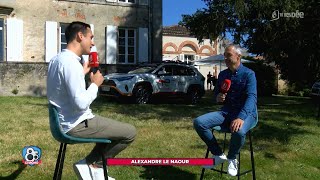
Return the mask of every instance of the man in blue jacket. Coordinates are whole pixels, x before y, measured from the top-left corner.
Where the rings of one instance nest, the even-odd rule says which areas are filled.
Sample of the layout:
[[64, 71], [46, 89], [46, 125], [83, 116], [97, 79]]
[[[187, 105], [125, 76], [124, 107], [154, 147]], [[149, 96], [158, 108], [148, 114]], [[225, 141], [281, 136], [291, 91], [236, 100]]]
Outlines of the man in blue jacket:
[[[229, 164], [228, 169], [228, 174], [236, 177], [238, 169], [238, 164], [236, 156], [240, 151], [241, 147], [244, 145], [246, 133], [257, 124], [258, 119], [257, 108], [257, 90], [255, 73], [241, 63], [241, 49], [233, 45], [229, 45], [225, 50], [224, 56], [226, 65], [229, 68], [219, 73], [217, 84], [214, 90], [214, 96], [217, 102], [224, 104], [220, 111], [214, 112], [210, 112], [199, 117], [194, 120], [194, 127], [201, 139], [205, 142], [213, 156], [215, 162], [214, 166], [208, 167], [206, 168], [212, 168], [228, 160]], [[222, 151], [218, 144], [216, 139], [210, 130], [216, 126], [222, 126], [222, 128], [229, 128], [231, 133], [231, 137], [228, 155], [226, 156]], [[231, 86], [227, 93], [221, 92], [220, 88], [225, 79], [231, 80]]]

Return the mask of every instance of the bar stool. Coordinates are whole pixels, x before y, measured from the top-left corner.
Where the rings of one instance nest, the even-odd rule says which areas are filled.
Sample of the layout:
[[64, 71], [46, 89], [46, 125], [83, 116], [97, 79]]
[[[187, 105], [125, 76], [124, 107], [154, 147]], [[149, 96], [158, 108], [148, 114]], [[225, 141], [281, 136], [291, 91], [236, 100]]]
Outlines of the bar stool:
[[[250, 172], [252, 172], [252, 179], [255, 180], [256, 180], [255, 171], [254, 156], [253, 151], [251, 134], [251, 130], [249, 130], [247, 134], [249, 138], [250, 153], [251, 159], [251, 169], [246, 170], [242, 172], [240, 171], [241, 159], [240, 153], [239, 151], [238, 160], [239, 163], [238, 168], [238, 174], [236, 175], [238, 178], [238, 180], [241, 178], [239, 177]], [[220, 127], [221, 126], [217, 126], [212, 129], [212, 134], [214, 130], [215, 130], [221, 133], [224, 133], [223, 152], [225, 152], [226, 144], [226, 139], [227, 133], [231, 133], [230, 132], [229, 128], [225, 129]], [[221, 165], [221, 168], [219, 169], [212, 168], [211, 170], [221, 173], [220, 174], [222, 177], [222, 174], [227, 174], [227, 171], [224, 171], [223, 168], [223, 162]], [[202, 168], [201, 177], [200, 175], [200, 180], [202, 180], [206, 169], [204, 168]], [[208, 158], [209, 153], [209, 149], [207, 147], [205, 158]]]

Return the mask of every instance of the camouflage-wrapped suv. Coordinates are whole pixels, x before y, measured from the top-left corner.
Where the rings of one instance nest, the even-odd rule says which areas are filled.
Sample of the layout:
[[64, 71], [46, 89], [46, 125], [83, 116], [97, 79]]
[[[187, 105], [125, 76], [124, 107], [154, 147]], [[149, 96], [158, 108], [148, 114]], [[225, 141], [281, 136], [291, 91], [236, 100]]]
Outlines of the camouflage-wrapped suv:
[[144, 104], [150, 102], [150, 97], [154, 95], [173, 96], [184, 96], [187, 101], [192, 104], [196, 104], [200, 98], [204, 95], [204, 83], [205, 79], [203, 75], [194, 67], [189, 65], [172, 63], [166, 63], [156, 66], [149, 66], [141, 67], [124, 74], [117, 73], [111, 74], [104, 76], [105, 80], [103, 84], [100, 87], [100, 95], [113, 96], [129, 96], [133, 97], [136, 103], [140, 104]]

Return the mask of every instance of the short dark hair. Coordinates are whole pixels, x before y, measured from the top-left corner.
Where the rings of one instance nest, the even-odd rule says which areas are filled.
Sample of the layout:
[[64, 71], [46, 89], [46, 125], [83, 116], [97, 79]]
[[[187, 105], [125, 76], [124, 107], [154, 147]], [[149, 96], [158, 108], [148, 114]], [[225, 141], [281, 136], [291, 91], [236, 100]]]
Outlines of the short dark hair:
[[90, 28], [90, 25], [82, 22], [76, 21], [75, 21], [73, 22], [66, 27], [65, 31], [65, 35], [67, 43], [68, 43], [74, 40], [75, 39], [78, 32], [82, 32], [85, 36], [87, 32], [87, 28]]

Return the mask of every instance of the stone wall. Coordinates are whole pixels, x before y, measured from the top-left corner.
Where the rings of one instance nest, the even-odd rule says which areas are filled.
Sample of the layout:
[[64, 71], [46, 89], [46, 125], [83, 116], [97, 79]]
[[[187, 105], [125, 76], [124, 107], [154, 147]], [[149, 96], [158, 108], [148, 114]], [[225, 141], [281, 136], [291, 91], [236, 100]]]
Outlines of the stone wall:
[[46, 82], [48, 63], [0, 63], [0, 95], [11, 96], [17, 95], [30, 96], [46, 96]]
[[[0, 96], [46, 96], [46, 81], [47, 75], [48, 63], [32, 63], [28, 62], [23, 63], [19, 62], [9, 62], [7, 63], [0, 63]], [[135, 68], [135, 65], [125, 65], [127, 66], [119, 65], [107, 65], [103, 64], [99, 66], [103, 75], [117, 72], [118, 73], [125, 73]]]
[[[149, 6], [137, 4], [114, 3], [110, 1], [102, 0], [73, 0], [69, 1], [53, 0], [0, 0], [0, 7], [8, 7], [13, 8], [12, 13], [7, 15], [0, 14], [0, 17], [6, 20], [8, 18], [16, 18], [23, 21], [23, 42], [22, 46], [23, 56], [21, 62], [16, 62], [19, 60], [12, 60], [8, 62], [6, 57], [0, 61], [0, 95], [21, 95], [42, 96], [46, 96], [46, 80], [48, 63], [45, 62], [46, 50], [46, 21], [65, 23], [75, 21], [82, 21], [94, 25], [94, 41], [99, 53], [99, 59], [103, 74], [117, 72], [127, 72], [136, 65], [118, 64], [106, 64], [106, 27], [109, 25], [121, 27], [136, 28], [147, 28], [152, 31], [149, 38], [151, 47], [149, 53], [152, 62], [161, 62], [162, 58], [162, 0], [156, 0], [150, 1], [153, 8], [149, 8]], [[4, 42], [6, 42], [6, 34], [4, 34]], [[7, 53], [5, 48], [5, 57]]]
[[162, 0], [153, 0], [151, 4], [153, 6], [152, 13], [149, 13], [149, 6], [136, 4], [131, 5], [124, 3], [114, 3], [104, 0], [80, 0], [68, 1], [46, 0], [0, 0], [0, 6], [13, 8], [13, 12], [4, 18], [16, 18], [23, 21], [23, 62], [45, 62], [45, 46], [46, 24], [47, 21], [62, 23], [68, 23], [74, 21], [82, 21], [94, 25], [94, 41], [99, 53], [100, 64], [106, 63], [106, 27], [109, 25], [120, 27], [137, 28], [147, 28], [151, 30], [150, 39], [151, 46], [150, 53], [152, 62], [161, 62], [162, 58]]

